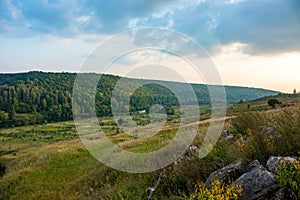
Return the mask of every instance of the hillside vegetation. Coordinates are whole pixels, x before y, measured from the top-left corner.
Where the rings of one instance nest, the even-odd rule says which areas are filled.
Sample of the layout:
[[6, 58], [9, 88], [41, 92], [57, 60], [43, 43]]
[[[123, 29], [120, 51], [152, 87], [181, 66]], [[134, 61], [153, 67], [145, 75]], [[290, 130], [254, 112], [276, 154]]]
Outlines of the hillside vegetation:
[[[54, 73], [33, 72], [12, 74], [0, 74], [0, 127], [16, 126], [20, 126], [32, 124], [41, 124], [49, 122], [56, 122], [70, 120], [72, 119], [72, 107], [71, 103], [73, 86], [76, 75], [75, 73]], [[129, 79], [125, 78], [124, 84], [122, 85], [123, 89], [121, 92], [124, 98], [129, 96], [125, 91], [129, 90], [133, 85], [140, 84], [147, 84], [137, 89], [130, 97], [130, 111], [144, 110], [148, 111], [150, 106], [154, 104], [162, 104], [165, 108], [168, 114], [172, 114], [178, 105], [178, 101], [175, 95], [168, 89], [158, 84], [150, 83], [146, 80]], [[119, 101], [111, 98], [113, 90], [120, 77], [109, 75], [103, 75], [98, 85], [96, 95], [96, 111], [98, 116], [111, 116], [111, 101], [118, 103]], [[225, 86], [228, 103], [236, 103], [242, 100], [254, 99], [265, 96], [275, 95], [277, 92], [262, 89], [230, 86]], [[206, 85], [196, 84], [191, 84], [198, 99], [199, 105], [210, 105], [210, 97]], [[190, 96], [184, 93], [184, 83], [167, 82], [181, 92], [186, 102], [189, 102]], [[88, 112], [89, 105], [80, 105], [78, 112]], [[97, 80], [100, 75], [94, 74], [90, 74], [89, 78]]]

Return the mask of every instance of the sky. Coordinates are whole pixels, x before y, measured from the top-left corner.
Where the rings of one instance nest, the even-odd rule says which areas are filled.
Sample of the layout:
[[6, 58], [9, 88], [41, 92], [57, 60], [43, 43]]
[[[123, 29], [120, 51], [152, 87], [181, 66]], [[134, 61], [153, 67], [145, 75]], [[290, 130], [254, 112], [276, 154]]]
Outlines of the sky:
[[[21, 72], [37, 70], [58, 72], [63, 71], [78, 72], [84, 61], [100, 43], [122, 32], [144, 27], [156, 27], [168, 29], [183, 33], [198, 42], [207, 52], [217, 69], [224, 84], [257, 87], [291, 93], [295, 87], [300, 92], [300, 0], [294, 0], [150, 0], [92, 0], [88, 1], [76, 0], [37, 0], [33, 1], [21, 0], [0, 0], [0, 73]], [[133, 59], [135, 55], [129, 55], [128, 58]], [[192, 76], [189, 81], [193, 82]]]

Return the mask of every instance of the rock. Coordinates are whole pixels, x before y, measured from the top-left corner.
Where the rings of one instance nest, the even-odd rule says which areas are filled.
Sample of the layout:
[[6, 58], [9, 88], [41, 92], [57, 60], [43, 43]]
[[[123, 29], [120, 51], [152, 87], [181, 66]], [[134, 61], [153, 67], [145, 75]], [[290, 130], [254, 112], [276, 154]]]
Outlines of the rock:
[[223, 138], [224, 136], [225, 140], [230, 140], [234, 138], [234, 136], [231, 131], [227, 130], [224, 130], [221, 135], [222, 135]]
[[294, 163], [296, 162], [296, 158], [291, 157], [287, 156], [289, 157], [280, 157], [270, 156], [268, 160], [266, 166], [270, 172], [277, 173], [279, 165], [282, 162], [289, 162]]
[[269, 196], [271, 197], [267, 200], [285, 200], [286, 198], [285, 197], [285, 193], [283, 189], [279, 189], [276, 193], [273, 194], [275, 195]]
[[194, 153], [198, 153], [199, 151], [198, 147], [194, 145], [193, 145], [189, 147], [188, 150], [189, 152]]
[[226, 137], [231, 134], [231, 131], [227, 130], [225, 130], [220, 134], [224, 137]]
[[270, 127], [263, 129], [262, 133], [267, 136], [271, 139], [276, 137], [280, 137], [280, 133], [279, 135], [276, 130]]
[[246, 200], [261, 200], [270, 199], [270, 196], [274, 196], [274, 192], [278, 190], [280, 186], [272, 173], [267, 171], [267, 169], [261, 166], [257, 167], [256, 167], [249, 172], [244, 174], [237, 179], [233, 184], [241, 186], [243, 194], [243, 199]]
[[237, 160], [237, 161], [218, 170], [211, 173], [205, 183], [205, 187], [209, 189], [213, 188], [212, 187], [212, 184], [214, 180], [225, 181], [231, 178], [234, 178], [239, 176], [242, 168], [242, 162], [241, 160]]
[[224, 139], [229, 140], [233, 140], [234, 139], [234, 135], [229, 135]]
[[190, 156], [197, 155], [199, 152], [199, 150], [197, 146], [193, 145], [191, 147], [190, 145], [186, 151], [185, 156], [192, 157]]
[[262, 134], [269, 135], [276, 135], [277, 134], [276, 130], [270, 127], [266, 128], [264, 128], [262, 132], [264, 133]]
[[257, 160], [252, 161], [250, 164], [249, 164], [245, 166], [245, 167], [242, 171], [244, 172], [242, 173], [247, 173], [252, 171], [254, 169], [261, 166], [259, 161]]

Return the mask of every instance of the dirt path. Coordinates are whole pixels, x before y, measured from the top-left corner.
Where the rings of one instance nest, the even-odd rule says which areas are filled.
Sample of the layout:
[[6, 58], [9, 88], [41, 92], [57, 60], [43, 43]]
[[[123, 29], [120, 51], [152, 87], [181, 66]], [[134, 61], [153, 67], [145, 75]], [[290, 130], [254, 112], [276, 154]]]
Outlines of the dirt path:
[[224, 121], [222, 120], [226, 121], [226, 120], [235, 118], [237, 116], [227, 116], [225, 117], [224, 117], [216, 119], [211, 120], [211, 119], [202, 120], [202, 121], [195, 122], [188, 124], [183, 125], [182, 127], [186, 127], [195, 125], [199, 124], [198, 125], [202, 124], [206, 124], [212, 122]]

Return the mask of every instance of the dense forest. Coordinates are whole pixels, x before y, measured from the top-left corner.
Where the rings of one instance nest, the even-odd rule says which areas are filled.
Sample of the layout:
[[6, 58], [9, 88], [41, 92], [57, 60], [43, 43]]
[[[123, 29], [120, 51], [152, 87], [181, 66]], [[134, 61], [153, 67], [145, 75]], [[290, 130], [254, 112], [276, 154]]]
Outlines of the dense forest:
[[[72, 97], [73, 85], [76, 78], [76, 73], [48, 73], [34, 72], [11, 74], [0, 74], [0, 126], [17, 126], [69, 120], [72, 120]], [[159, 84], [147, 83], [147, 80], [142, 80], [125, 78], [122, 86], [124, 93], [124, 97], [130, 95], [125, 92], [136, 84], [146, 84], [134, 91], [130, 98], [130, 110], [135, 111], [144, 109], [148, 111], [149, 107], [154, 104], [162, 104], [168, 112], [172, 113], [172, 106], [178, 106], [178, 100], [173, 92]], [[111, 102], [119, 103], [120, 99], [112, 99], [112, 92], [120, 77], [111, 75], [102, 75], [98, 85], [95, 98], [96, 112], [98, 116], [107, 116], [111, 115]], [[236, 103], [242, 100], [246, 100], [258, 98], [264, 96], [275, 95], [277, 92], [262, 89], [230, 86], [226, 86], [227, 103]], [[210, 96], [206, 85], [198, 84], [193, 84], [192, 86], [198, 99], [199, 105], [206, 105], [210, 103]], [[184, 87], [184, 83], [167, 82], [172, 85], [179, 90]], [[88, 112], [89, 106], [82, 105], [79, 112]], [[91, 77], [97, 78], [101, 75], [91, 73]], [[190, 97], [185, 96], [187, 103]]]

